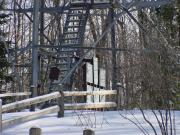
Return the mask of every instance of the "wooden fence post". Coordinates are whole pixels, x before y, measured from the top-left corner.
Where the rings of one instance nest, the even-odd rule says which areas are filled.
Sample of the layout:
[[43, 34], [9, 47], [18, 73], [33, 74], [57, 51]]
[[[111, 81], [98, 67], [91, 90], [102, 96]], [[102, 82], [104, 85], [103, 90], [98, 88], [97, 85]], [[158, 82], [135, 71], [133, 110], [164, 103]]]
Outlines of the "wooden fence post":
[[31, 127], [29, 131], [29, 135], [41, 135], [41, 128], [37, 127]]
[[2, 100], [0, 98], [0, 135], [2, 134]]
[[58, 102], [59, 108], [60, 109], [58, 113], [58, 118], [63, 117], [64, 117], [64, 94], [62, 90], [59, 91], [61, 96], [58, 98]]
[[83, 132], [83, 135], [95, 135], [95, 132], [93, 130], [89, 129], [85, 129]]

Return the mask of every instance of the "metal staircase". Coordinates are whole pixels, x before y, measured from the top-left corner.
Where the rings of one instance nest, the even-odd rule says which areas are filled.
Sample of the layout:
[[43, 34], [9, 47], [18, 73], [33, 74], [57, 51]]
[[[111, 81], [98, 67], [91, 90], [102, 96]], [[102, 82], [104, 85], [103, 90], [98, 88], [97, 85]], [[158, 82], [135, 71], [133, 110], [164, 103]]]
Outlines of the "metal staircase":
[[[61, 38], [60, 44], [60, 48], [58, 51], [58, 63], [61, 75], [60, 73], [60, 76], [59, 81], [61, 81], [66, 75], [68, 73], [75, 63], [76, 62], [75, 57], [81, 56], [80, 55], [84, 52], [82, 52], [78, 49], [76, 49], [81, 46], [82, 46], [84, 37], [86, 24], [88, 18], [90, 7], [89, 9], [89, 4], [85, 3], [84, 4], [74, 5], [70, 5], [67, 16], [64, 29], [63, 30], [63, 34]], [[70, 78], [66, 80], [65, 85], [70, 85]], [[77, 47], [77, 48], [73, 48], [73, 47]]]
[[[86, 24], [88, 17], [90, 9], [91, 2], [87, 0], [86, 2], [83, 0], [79, 0], [75, 1], [71, 0], [71, 1], [70, 5], [66, 6], [69, 8], [68, 11], [65, 24], [63, 31], [63, 33], [59, 43], [60, 48], [58, 50], [57, 60], [56, 64], [60, 70], [60, 75], [59, 79], [58, 84], [61, 83], [64, 78], [68, 78], [63, 84], [71, 85], [71, 77], [67, 77], [67, 74], [72, 68], [76, 62], [75, 58], [77, 57], [81, 57], [82, 52], [79, 48], [82, 46], [84, 38]], [[131, 7], [135, 7], [139, 9], [153, 7], [169, 4], [170, 3], [175, 0], [144, 0], [142, 1], [132, 0], [131, 3], [135, 2], [135, 5]], [[123, 0], [123, 4], [125, 7], [131, 4], [130, 3], [129, 1]], [[97, 4], [98, 6], [98, 0], [97, 1], [95, 0], [93, 4]], [[110, 2], [108, 0], [106, 4]], [[54, 83], [55, 85], [58, 83]]]

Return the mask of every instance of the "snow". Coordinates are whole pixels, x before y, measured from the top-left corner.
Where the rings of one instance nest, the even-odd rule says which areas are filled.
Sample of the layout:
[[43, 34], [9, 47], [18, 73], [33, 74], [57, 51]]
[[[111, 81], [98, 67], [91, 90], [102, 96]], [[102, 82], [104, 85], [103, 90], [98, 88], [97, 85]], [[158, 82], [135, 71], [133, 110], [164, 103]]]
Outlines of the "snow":
[[[123, 118], [121, 115], [122, 115], [129, 118], [143, 127], [149, 134], [149, 135], [153, 135], [153, 131], [151, 128], [143, 119], [141, 112], [137, 110], [131, 110], [129, 111], [95, 111], [66, 111], [65, 113], [65, 117], [63, 118], [56, 118], [57, 114], [51, 114], [44, 116], [39, 119], [20, 124], [16, 126], [8, 128], [3, 131], [3, 135], [25, 135], [29, 134], [29, 129], [34, 126], [39, 126], [42, 130], [42, 135], [81, 135], [83, 134], [83, 130], [87, 128], [90, 128], [94, 130], [96, 135], [143, 135], [142, 131], [134, 124], [128, 120]], [[15, 117], [25, 115], [32, 113], [33, 112], [17, 112], [15, 113], [9, 113], [3, 114], [3, 120], [15, 118]], [[148, 119], [152, 122], [156, 129], [158, 133], [160, 135], [160, 131], [156, 120], [151, 111], [146, 111], [146, 115]], [[180, 111], [175, 111], [174, 116], [175, 114], [176, 130], [176, 135], [180, 135]]]

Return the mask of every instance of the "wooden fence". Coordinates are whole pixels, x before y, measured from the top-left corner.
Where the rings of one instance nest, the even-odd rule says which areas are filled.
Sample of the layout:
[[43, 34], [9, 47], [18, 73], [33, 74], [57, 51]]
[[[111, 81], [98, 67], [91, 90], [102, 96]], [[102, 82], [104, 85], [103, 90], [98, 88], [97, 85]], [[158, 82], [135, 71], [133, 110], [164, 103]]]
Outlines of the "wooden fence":
[[[36, 119], [44, 115], [51, 113], [58, 113], [58, 117], [63, 117], [64, 115], [64, 110], [67, 109], [84, 109], [103, 108], [108, 108], [115, 107], [117, 106], [115, 102], [108, 102], [90, 103], [80, 103], [68, 104], [64, 104], [64, 97], [73, 96], [78, 96], [97, 95], [116, 95], [118, 91], [114, 90], [102, 90], [100, 91], [95, 91], [91, 92], [85, 91], [69, 91], [61, 92], [63, 91], [57, 92], [55, 92], [41, 96], [36, 97], [23, 100], [8, 104], [2, 106], [2, 101], [0, 101], [0, 122], [1, 132], [2, 130], [2, 129], [15, 125], [19, 123], [25, 122], [31, 120]], [[46, 102], [47, 101], [51, 100], [53, 99], [57, 100], [58, 104], [58, 105], [41, 110], [35, 112], [31, 112], [30, 114], [23, 116], [21, 116], [11, 120], [8, 120], [2, 121], [2, 113], [8, 112], [14, 110], [16, 110], [22, 108], [40, 103]]]

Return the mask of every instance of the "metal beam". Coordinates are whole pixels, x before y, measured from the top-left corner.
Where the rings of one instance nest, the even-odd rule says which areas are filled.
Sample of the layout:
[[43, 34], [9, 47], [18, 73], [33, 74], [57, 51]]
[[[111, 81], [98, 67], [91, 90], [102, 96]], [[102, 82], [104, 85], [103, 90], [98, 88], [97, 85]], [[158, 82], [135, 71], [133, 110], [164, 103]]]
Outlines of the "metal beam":
[[[39, 35], [38, 31], [39, 27], [39, 15], [40, 1], [38, 0], [34, 0], [34, 5], [33, 18], [34, 22], [33, 20], [33, 26], [32, 41], [32, 76], [31, 87], [31, 91], [32, 95], [30, 96], [34, 97], [37, 96], [37, 91], [38, 75], [38, 48], [34, 47], [34, 46], [38, 44], [38, 36], [39, 38], [38, 34]], [[35, 109], [35, 108], [33, 105], [31, 108], [31, 111], [34, 111]]]
[[[136, 5], [133, 6], [137, 9], [150, 8], [157, 8], [157, 7], [166, 5], [175, 3], [175, 0], [144, 0], [142, 1], [132, 0], [129, 2], [126, 0], [122, 1], [124, 2], [118, 2], [122, 5], [126, 7], [132, 2], [136, 2]], [[68, 8], [69, 10], [69, 5], [65, 5], [65, 6], [54, 7], [40, 8], [39, 10], [40, 12], [49, 13], [67, 13]], [[112, 5], [107, 3], [103, 4], [102, 3], [100, 4], [95, 4], [95, 3], [91, 5], [91, 9], [104, 9], [112, 7], [110, 6]], [[21, 13], [33, 12], [33, 8], [24, 9], [20, 8], [22, 9], [15, 9], [17, 10], [9, 9], [7, 10], [9, 10]], [[116, 5], [115, 8], [119, 8], [120, 7]]]
[[[117, 75], [116, 68], [116, 47], [115, 32], [115, 26], [114, 24], [111, 28], [111, 40], [112, 54], [112, 59], [111, 57], [112, 65], [112, 89], [116, 89], [116, 73]], [[114, 19], [115, 13], [113, 8], [110, 8], [109, 13], [110, 11], [110, 23], [113, 23], [114, 21]]]
[[[56, 49], [60, 48], [60, 49], [64, 48], [63, 49], [69, 48], [67, 49], [75, 49], [90, 50], [97, 50], [108, 51], [112, 51], [112, 47], [96, 47], [92, 45], [88, 46], [65, 46], [49, 45], [38, 45], [34, 47], [41, 48], [45, 48]], [[141, 51], [146, 52], [158, 52], [158, 50], [156, 49], [129, 49], [119, 48], [115, 48], [116, 51], [120, 51], [133, 52], [137, 52]], [[52, 52], [54, 55], [57, 55], [57, 53], [60, 53], [55, 51], [51, 52], [53, 51], [48, 51], [47, 53], [49, 56]], [[43, 52], [38, 52], [43, 54], [45, 53]]]

